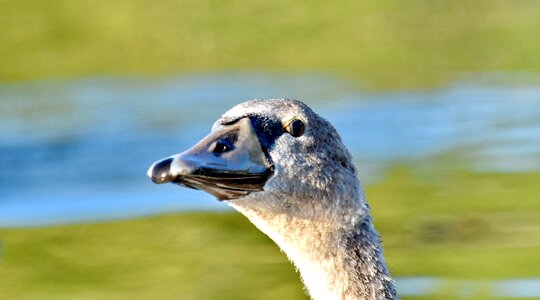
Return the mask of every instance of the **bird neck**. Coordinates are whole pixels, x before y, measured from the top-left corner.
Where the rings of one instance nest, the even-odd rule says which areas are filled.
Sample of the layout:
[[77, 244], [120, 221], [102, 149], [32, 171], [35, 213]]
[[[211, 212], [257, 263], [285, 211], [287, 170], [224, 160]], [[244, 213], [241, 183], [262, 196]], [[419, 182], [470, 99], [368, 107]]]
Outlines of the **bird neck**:
[[390, 276], [385, 263], [379, 236], [374, 227], [369, 213], [364, 213], [360, 220], [347, 226], [335, 226], [336, 222], [326, 222], [320, 219], [302, 218], [292, 217], [288, 214], [269, 214], [263, 210], [253, 209], [230, 204], [249, 218], [251, 222], [277, 243], [298, 269], [312, 299], [322, 299], [326, 300], [339, 299], [397, 299], [395, 284]]

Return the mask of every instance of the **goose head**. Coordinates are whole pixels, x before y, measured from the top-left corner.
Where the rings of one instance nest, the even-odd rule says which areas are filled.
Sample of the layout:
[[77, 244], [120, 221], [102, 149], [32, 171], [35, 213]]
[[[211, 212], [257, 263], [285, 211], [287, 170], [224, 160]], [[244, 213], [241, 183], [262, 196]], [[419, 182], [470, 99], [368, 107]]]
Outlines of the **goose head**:
[[303, 280], [313, 299], [395, 299], [395, 286], [389, 275], [382, 253], [379, 237], [374, 227], [349, 153], [333, 126], [300, 101], [283, 99], [271, 100], [254, 100], [241, 103], [225, 113], [215, 122], [209, 135], [185, 152], [168, 157], [153, 164], [148, 171], [149, 177], [156, 183], [172, 182], [187, 187], [205, 191], [224, 201], [243, 214], [258, 228], [278, 244], [300, 271]]
[[341, 224], [354, 222], [359, 212], [365, 207], [350, 154], [343, 144], [338, 133], [329, 122], [315, 113], [305, 104], [297, 100], [278, 99], [274, 100], [253, 100], [242, 103], [234, 107], [221, 116], [214, 124], [210, 133], [189, 150], [163, 159], [153, 164], [148, 171], [148, 176], [156, 183], [172, 182], [180, 185], [205, 191], [241, 210], [257, 211], [264, 214], [284, 214], [288, 216], [307, 219], [333, 220]]

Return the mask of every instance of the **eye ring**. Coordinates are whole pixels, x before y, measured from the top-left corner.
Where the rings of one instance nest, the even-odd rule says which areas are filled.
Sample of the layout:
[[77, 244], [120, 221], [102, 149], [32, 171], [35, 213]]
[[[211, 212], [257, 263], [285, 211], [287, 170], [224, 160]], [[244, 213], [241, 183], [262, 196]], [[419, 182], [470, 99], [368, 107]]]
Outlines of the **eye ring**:
[[299, 137], [302, 136], [305, 130], [305, 125], [303, 121], [299, 119], [292, 119], [284, 126], [284, 130], [288, 132], [291, 136], [295, 137]]

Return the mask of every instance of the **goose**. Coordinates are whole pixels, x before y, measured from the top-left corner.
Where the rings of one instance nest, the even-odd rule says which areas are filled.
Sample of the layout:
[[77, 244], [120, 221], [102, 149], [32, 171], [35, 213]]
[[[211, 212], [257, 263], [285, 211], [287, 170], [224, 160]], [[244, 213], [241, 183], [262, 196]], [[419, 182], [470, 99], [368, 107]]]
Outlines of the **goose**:
[[398, 299], [395, 285], [385, 262], [380, 238], [376, 230], [350, 154], [336, 130], [328, 121], [314, 112], [305, 104], [297, 100], [285, 99], [259, 100], [240, 103], [225, 113], [215, 122], [209, 135], [204, 138], [187, 151], [157, 161], [148, 169], [148, 176], [157, 184], [171, 182], [186, 187], [202, 190], [225, 202], [245, 216], [259, 229], [274, 241], [295, 265], [310, 297], [315, 300], [350, 299]]

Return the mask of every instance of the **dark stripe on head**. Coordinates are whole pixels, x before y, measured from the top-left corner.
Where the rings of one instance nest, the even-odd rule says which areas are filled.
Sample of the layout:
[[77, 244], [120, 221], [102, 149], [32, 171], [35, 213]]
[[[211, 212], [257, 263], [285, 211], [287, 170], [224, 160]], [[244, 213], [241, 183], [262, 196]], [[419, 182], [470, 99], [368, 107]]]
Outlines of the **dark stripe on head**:
[[256, 133], [262, 148], [265, 153], [268, 153], [268, 151], [274, 144], [276, 139], [284, 133], [283, 126], [280, 121], [272, 119], [259, 116], [249, 116], [250, 119], [255, 132]]

